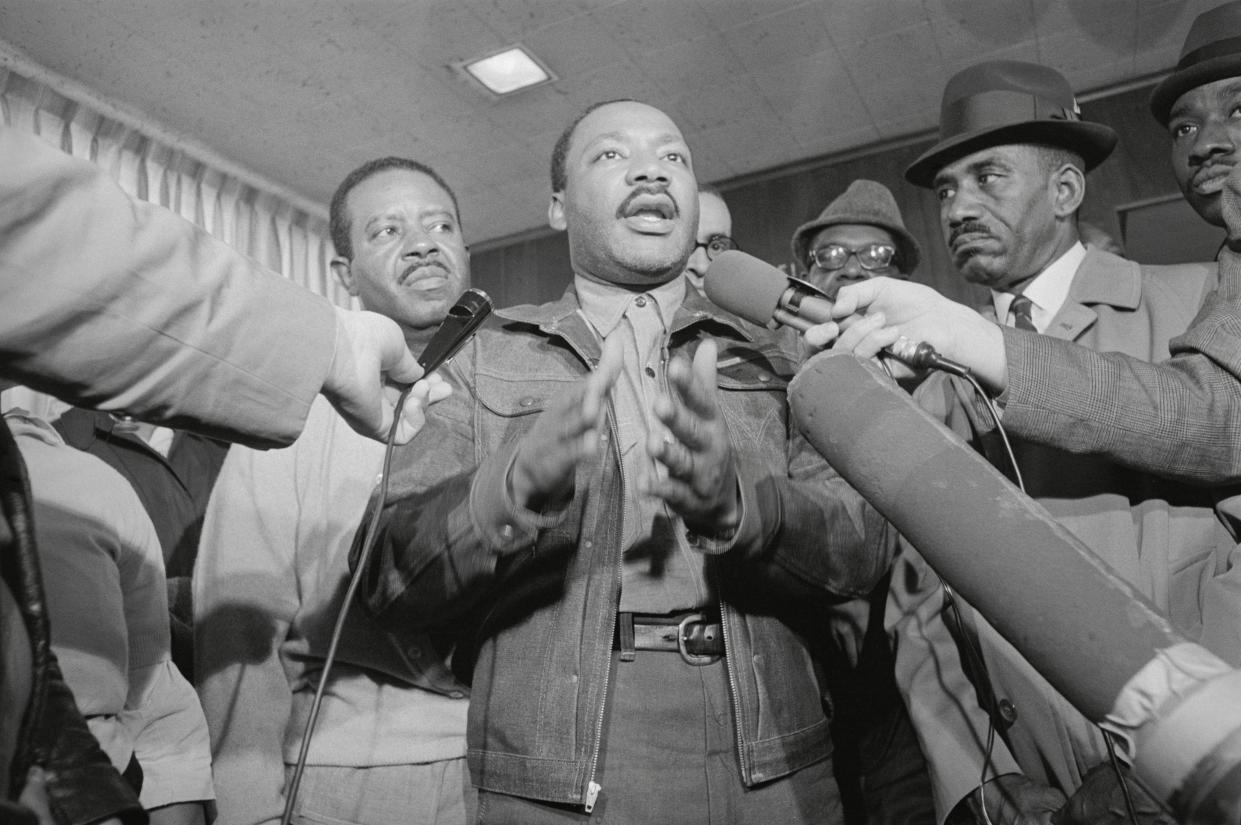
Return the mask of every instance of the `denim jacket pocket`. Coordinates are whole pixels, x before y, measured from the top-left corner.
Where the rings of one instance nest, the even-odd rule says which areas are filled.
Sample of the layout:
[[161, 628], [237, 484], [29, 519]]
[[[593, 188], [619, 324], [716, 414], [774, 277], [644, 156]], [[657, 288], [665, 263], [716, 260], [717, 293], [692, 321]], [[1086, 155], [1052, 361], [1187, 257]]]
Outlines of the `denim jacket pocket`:
[[[720, 406], [726, 421], [740, 443], [761, 442], [777, 456], [784, 456], [783, 442], [786, 436], [786, 416], [779, 411], [787, 411], [786, 388], [797, 368], [793, 359], [777, 348], [729, 347], [721, 350], [717, 368], [717, 382]], [[779, 404], [772, 404], [773, 397], [778, 398]]]

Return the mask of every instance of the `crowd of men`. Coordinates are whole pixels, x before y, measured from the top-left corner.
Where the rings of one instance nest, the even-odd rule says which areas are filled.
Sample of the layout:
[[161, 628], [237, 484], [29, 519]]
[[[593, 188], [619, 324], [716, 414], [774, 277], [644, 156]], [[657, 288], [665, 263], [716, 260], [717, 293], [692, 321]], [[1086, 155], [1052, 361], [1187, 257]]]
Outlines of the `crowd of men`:
[[[566, 233], [570, 279], [560, 299], [500, 309], [439, 374], [425, 377], [411, 355], [425, 345], [471, 278], [457, 194], [425, 159], [376, 158], [346, 175], [330, 205], [334, 273], [364, 312], [332, 309], [164, 212], [121, 195], [100, 170], [0, 127], [0, 348], [5, 376], [97, 410], [57, 425], [19, 412], [2, 429], [0, 807], [6, 822], [274, 823], [1103, 823], [1172, 821], [1126, 765], [1124, 748], [1071, 704], [858, 493], [794, 426], [786, 390], [804, 361], [825, 347], [880, 359], [900, 389], [999, 469], [1166, 617], [1181, 634], [1241, 668], [1241, 256], [1229, 241], [1212, 262], [1147, 267], [1099, 247], [1083, 233], [1078, 217], [1089, 173], [1124, 139], [1081, 117], [1069, 82], [1052, 67], [990, 60], [964, 69], [946, 82], [938, 139], [906, 172], [908, 182], [937, 194], [942, 240], [961, 277], [990, 291], [981, 311], [952, 302], [916, 281], [924, 246], [907, 229], [892, 190], [858, 179], [797, 230], [789, 243], [805, 287], [834, 302], [832, 321], [799, 337], [735, 317], [704, 295], [712, 260], [738, 247], [725, 195], [696, 178], [692, 151], [675, 122], [637, 100], [589, 106], [562, 133], [551, 151], [549, 225]], [[1172, 167], [1187, 201], [1202, 218], [1241, 240], [1241, 2], [1201, 14], [1190, 30], [1178, 67], [1154, 89], [1152, 113], [1172, 134]], [[136, 460], [188, 478], [134, 418], [238, 442], [207, 442], [203, 490], [185, 482], [176, 536], [193, 535], [192, 614], [183, 610], [185, 563], [143, 515], [172, 507], [137, 494]], [[1003, 408], [1005, 437], [960, 376], [919, 372], [883, 356], [903, 336], [966, 366]], [[415, 384], [392, 456], [386, 497], [374, 500], [392, 413], [379, 377]], [[360, 529], [378, 507], [377, 541], [363, 556]]]

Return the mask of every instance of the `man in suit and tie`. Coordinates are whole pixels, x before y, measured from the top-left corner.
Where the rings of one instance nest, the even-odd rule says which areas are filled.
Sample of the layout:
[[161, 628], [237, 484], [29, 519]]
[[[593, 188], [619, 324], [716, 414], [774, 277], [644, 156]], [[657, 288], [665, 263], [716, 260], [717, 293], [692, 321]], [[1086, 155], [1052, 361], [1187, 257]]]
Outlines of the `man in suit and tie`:
[[[907, 180], [937, 192], [943, 236], [955, 265], [966, 279], [991, 290], [991, 310], [1000, 324], [1150, 361], [1167, 358], [1169, 341], [1187, 328], [1217, 279], [1214, 265], [1143, 266], [1082, 244], [1076, 219], [1086, 188], [1086, 172], [1109, 157], [1117, 135], [1105, 125], [1081, 121], [1068, 81], [1048, 67], [1011, 61], [992, 61], [965, 69], [949, 81], [942, 100], [941, 139], [906, 171]], [[1040, 820], [1061, 809], [1062, 822], [1095, 816], [1123, 792], [1102, 734], [1078, 713], [986, 622], [958, 600], [959, 612], [950, 609], [937, 579], [914, 554], [893, 575], [898, 635], [897, 676], [929, 760], [941, 814], [967, 822]], [[1215, 516], [1211, 492], [1132, 472], [1108, 460], [1016, 440], [1015, 454], [1029, 493], [1107, 563], [1160, 606], [1183, 632], [1235, 663], [1241, 662], [1241, 627], [1235, 607], [1239, 587], [1225, 577], [1235, 542]], [[1010, 463], [975, 410], [970, 386], [940, 374], [931, 378], [917, 391], [917, 398], [1007, 472]], [[991, 726], [997, 733], [985, 782], [979, 788]], [[967, 700], [966, 672], [975, 686], [979, 702]]]

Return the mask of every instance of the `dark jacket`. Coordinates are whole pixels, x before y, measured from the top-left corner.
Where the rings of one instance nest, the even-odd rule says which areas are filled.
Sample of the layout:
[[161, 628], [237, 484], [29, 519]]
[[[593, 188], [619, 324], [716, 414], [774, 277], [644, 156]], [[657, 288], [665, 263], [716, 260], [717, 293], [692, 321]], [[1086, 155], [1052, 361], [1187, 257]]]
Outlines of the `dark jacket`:
[[[17, 602], [30, 641], [33, 668], [31, 696], [24, 711], [19, 737], [6, 784], [14, 800], [20, 793], [29, 767], [39, 765], [46, 771], [50, 809], [60, 825], [77, 825], [116, 816], [126, 823], [144, 823], [148, 820], [129, 784], [115, 770], [86, 725], [62, 677], [52, 650], [31, 519], [29, 483], [18, 450], [7, 426], [0, 426], [0, 504], [8, 530], [0, 550], [0, 574]], [[2, 712], [9, 713], [18, 709], [6, 708]]]
[[213, 487], [229, 447], [228, 443], [189, 432], [177, 431], [166, 458], [106, 412], [75, 408], [66, 411], [53, 425], [69, 445], [99, 458], [121, 474], [130, 482], [156, 530], [162, 549], [167, 580], [172, 655], [174, 663], [188, 680], [194, 681], [193, 618], [191, 581], [204, 517]]
[[[533, 798], [582, 805], [593, 777], [610, 678], [611, 646], [620, 590], [623, 491], [615, 438], [603, 438], [595, 461], [579, 469], [574, 498], [565, 512], [549, 515], [519, 514], [505, 500], [505, 477], [515, 446], [553, 397], [580, 381], [597, 361], [600, 349], [571, 288], [558, 303], [506, 309], [458, 355], [449, 371], [455, 394], [431, 410], [425, 430], [396, 456], [393, 487], [360, 593], [372, 614], [390, 629], [438, 627], [481, 616], [475, 642], [474, 668], [468, 737], [471, 772], [478, 787]], [[744, 514], [731, 551], [708, 559], [709, 574], [718, 583], [742, 777], [750, 785], [778, 778], [831, 754], [810, 639], [820, 633], [825, 596], [853, 597], [868, 592], [888, 564], [888, 525], [801, 438], [790, 438], [786, 387], [798, 360], [772, 334], [724, 313], [690, 290], [671, 327], [670, 350], [691, 354], [708, 335], [719, 343], [718, 398], [733, 440]]]

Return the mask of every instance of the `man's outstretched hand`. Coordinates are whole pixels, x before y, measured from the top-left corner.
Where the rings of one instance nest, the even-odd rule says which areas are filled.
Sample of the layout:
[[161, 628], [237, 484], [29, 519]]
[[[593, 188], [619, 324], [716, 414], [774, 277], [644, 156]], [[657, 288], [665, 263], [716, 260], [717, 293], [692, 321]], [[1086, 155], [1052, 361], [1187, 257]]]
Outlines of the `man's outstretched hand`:
[[667, 469], [666, 477], [653, 481], [647, 492], [665, 501], [684, 521], [691, 530], [706, 535], [726, 533], [736, 528], [740, 519], [740, 505], [734, 456], [729, 434], [717, 400], [717, 347], [713, 340], [704, 340], [698, 347], [692, 363], [682, 355], [674, 356], [667, 369], [670, 392], [656, 399], [653, 412], [668, 431], [668, 438], [654, 432], [648, 436], [647, 449], [651, 457]]
[[[412, 384], [423, 376], [423, 370], [407, 346], [402, 332], [394, 321], [377, 313], [336, 308], [337, 336], [335, 353], [321, 392], [352, 428], [369, 437], [384, 441], [392, 424], [395, 400], [400, 391], [390, 387], [385, 393], [385, 384]], [[411, 440], [423, 424], [422, 405], [412, 392], [396, 434], [396, 442], [403, 444]]]

